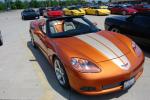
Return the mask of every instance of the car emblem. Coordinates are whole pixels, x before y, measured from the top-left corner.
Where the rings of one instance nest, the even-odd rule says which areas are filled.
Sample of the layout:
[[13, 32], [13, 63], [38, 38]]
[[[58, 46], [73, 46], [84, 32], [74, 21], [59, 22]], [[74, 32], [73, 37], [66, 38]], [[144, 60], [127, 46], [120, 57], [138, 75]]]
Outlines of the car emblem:
[[125, 67], [129, 64], [127, 63], [120, 66]]

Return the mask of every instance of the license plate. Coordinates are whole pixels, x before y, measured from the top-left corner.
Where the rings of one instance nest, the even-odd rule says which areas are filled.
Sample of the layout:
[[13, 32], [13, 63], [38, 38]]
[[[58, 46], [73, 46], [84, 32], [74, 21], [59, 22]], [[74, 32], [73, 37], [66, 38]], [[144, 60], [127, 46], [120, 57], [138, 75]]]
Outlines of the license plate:
[[125, 88], [123, 89], [128, 89], [129, 88], [135, 83], [135, 79], [134, 78], [130, 78], [132, 79], [125, 81], [123, 87]]

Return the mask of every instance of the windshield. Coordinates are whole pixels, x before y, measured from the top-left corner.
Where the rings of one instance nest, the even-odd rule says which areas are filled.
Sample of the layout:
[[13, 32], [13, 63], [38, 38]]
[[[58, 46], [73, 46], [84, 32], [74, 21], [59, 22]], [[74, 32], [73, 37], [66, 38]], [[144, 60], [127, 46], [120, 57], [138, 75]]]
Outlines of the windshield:
[[100, 9], [108, 9], [108, 6], [100, 6]]
[[28, 10], [24, 10], [24, 12], [36, 12], [32, 9], [26, 9]]
[[123, 5], [120, 7], [127, 8], [132, 8], [134, 6], [130, 5]]
[[69, 7], [69, 10], [76, 10], [80, 8], [74, 7]]
[[62, 10], [61, 7], [54, 7], [50, 9], [53, 11]]
[[93, 9], [100, 9], [97, 7], [90, 7]]
[[150, 10], [150, 5], [145, 5], [144, 8], [149, 8]]
[[74, 36], [82, 34], [86, 34], [94, 32], [96, 32], [100, 31], [94, 24], [84, 17], [77, 17], [73, 18], [71, 17], [67, 17], [67, 18], [56, 20], [49, 21], [48, 28], [50, 38], [51, 37], [63, 37]]

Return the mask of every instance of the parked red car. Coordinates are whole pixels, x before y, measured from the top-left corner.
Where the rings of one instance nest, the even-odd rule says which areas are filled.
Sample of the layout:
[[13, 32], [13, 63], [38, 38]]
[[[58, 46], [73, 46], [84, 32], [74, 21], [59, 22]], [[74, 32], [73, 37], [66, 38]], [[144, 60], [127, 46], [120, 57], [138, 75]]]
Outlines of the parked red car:
[[137, 10], [132, 7], [130, 7], [126, 5], [117, 5], [111, 8], [110, 9], [112, 14], [118, 14], [127, 15], [131, 15], [137, 13]]
[[140, 4], [142, 5], [136, 5], [134, 8], [139, 12], [143, 12], [150, 11], [150, 5], [146, 5]]
[[64, 15], [62, 9], [58, 7], [51, 7], [53, 8], [48, 8], [48, 9], [44, 11], [43, 16], [46, 17], [54, 17], [63, 16]]

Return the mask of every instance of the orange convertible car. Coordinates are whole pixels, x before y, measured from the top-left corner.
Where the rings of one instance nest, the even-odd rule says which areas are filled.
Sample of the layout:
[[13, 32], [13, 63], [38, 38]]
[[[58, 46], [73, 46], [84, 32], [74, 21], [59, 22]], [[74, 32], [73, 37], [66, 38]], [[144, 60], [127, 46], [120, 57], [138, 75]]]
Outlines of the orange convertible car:
[[127, 89], [131, 87], [143, 72], [143, 68], [144, 56], [140, 48], [130, 39], [125, 36], [118, 33], [106, 31], [102, 31], [96, 27], [93, 23], [88, 20], [86, 17], [62, 17], [50, 19], [43, 19], [36, 21], [31, 22], [30, 25], [31, 41], [34, 47], [38, 47], [44, 54], [48, 60], [54, 68], [55, 73], [59, 83], [64, 87], [69, 87], [69, 86], [81, 94], [92, 95], [104, 94], [116, 91]]

